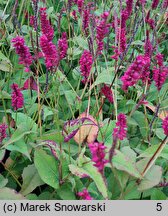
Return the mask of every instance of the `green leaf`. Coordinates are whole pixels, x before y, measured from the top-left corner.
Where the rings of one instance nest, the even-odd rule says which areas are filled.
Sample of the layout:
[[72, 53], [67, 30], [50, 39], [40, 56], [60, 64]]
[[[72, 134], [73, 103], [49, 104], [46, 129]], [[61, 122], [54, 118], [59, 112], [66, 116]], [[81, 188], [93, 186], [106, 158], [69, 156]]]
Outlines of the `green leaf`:
[[125, 190], [125, 191], [124, 195], [125, 194], [123, 198], [125, 200], [131, 200], [136, 199], [136, 200], [138, 199], [139, 200], [141, 196], [141, 192], [137, 190], [137, 185], [135, 181], [130, 181]]
[[123, 146], [125, 147], [121, 148], [121, 152], [129, 158], [129, 160], [133, 162], [134, 164], [136, 161], [136, 156], [137, 156], [135, 152], [128, 146]]
[[[96, 182], [91, 182], [89, 185], [89, 187], [87, 189], [89, 193], [91, 196], [91, 198], [92, 196], [94, 200], [102, 200], [102, 196], [99, 192], [95, 183]], [[84, 188], [84, 187], [80, 189], [79, 192], [83, 190]]]
[[40, 194], [37, 199], [40, 200], [51, 200], [54, 194], [52, 196], [52, 193], [48, 191], [45, 191], [41, 193]]
[[11, 95], [5, 91], [0, 91], [0, 99], [3, 99], [1, 98], [6, 99], [11, 99]]
[[67, 183], [63, 184], [57, 191], [58, 196], [59, 195], [62, 200], [76, 200], [76, 196], [75, 195], [73, 191], [72, 193], [72, 188], [71, 184]]
[[132, 116], [132, 117], [137, 123], [139, 127], [141, 133], [144, 138], [146, 138], [148, 133], [149, 128], [146, 117], [145, 116], [142, 112], [136, 111], [135, 111], [133, 115]]
[[109, 147], [109, 149], [112, 145], [113, 140], [112, 135], [113, 129], [115, 128], [116, 122], [117, 121], [110, 121], [109, 123], [109, 119], [105, 119], [103, 122], [103, 126], [101, 127], [99, 132], [98, 134], [98, 138], [97, 138], [99, 142], [104, 142], [105, 146]]
[[160, 189], [154, 188], [151, 194], [151, 200], [166, 200], [167, 198], [167, 197]]
[[0, 70], [7, 72], [10, 72], [12, 68], [12, 65], [9, 59], [0, 51]]
[[129, 174], [125, 172], [119, 170], [115, 170], [117, 171], [117, 176], [119, 181], [122, 188], [125, 189], [125, 187], [127, 183], [129, 178]]
[[70, 170], [72, 174], [75, 174], [73, 175], [80, 177], [78, 178], [82, 178], [88, 176], [87, 172], [83, 169], [78, 167], [77, 165], [71, 164], [69, 166], [69, 170]]
[[0, 161], [2, 161], [5, 155], [6, 150], [4, 149], [0, 149]]
[[33, 133], [32, 131], [24, 131], [23, 129], [17, 128], [19, 129], [16, 129], [14, 133], [13, 133], [11, 138], [3, 145], [3, 148], [7, 148], [7, 146], [22, 139], [25, 135]]
[[32, 105], [33, 106], [34, 105], [37, 98], [37, 91], [33, 90], [30, 91], [29, 89], [27, 90], [22, 91], [22, 92], [24, 99], [24, 107], [25, 105], [27, 109], [30, 109]]
[[44, 150], [40, 149], [36, 149], [35, 152], [34, 156], [34, 160], [35, 166], [38, 171], [39, 174], [42, 180], [47, 184], [51, 186], [56, 189], [60, 188], [59, 187], [59, 175], [58, 171], [59, 169], [58, 165], [59, 165], [57, 160], [52, 156], [47, 154]]
[[135, 41], [134, 41], [130, 44], [133, 45], [137, 45], [144, 46], [144, 42], [140, 41], [142, 40], [137, 40]]
[[38, 200], [38, 196], [35, 194], [28, 194], [26, 197], [26, 199], [31, 200]]
[[[62, 174], [62, 178], [66, 178], [68, 176], [69, 172], [69, 167], [68, 169], [69, 161], [69, 155], [67, 154], [63, 151], [60, 152], [60, 150], [56, 149], [57, 155], [62, 166], [61, 165], [62, 171], [61, 170]], [[72, 162], [72, 157], [71, 160]]]
[[92, 178], [96, 185], [99, 191], [105, 199], [106, 199], [108, 195], [107, 194], [107, 189], [106, 185], [102, 176], [95, 166], [94, 167], [93, 162], [91, 162], [89, 158], [85, 157], [83, 159], [83, 163], [82, 167], [79, 167], [75, 165], [69, 165], [69, 168], [71, 172], [75, 175], [80, 176], [81, 174], [84, 175], [80, 177], [88, 176], [87, 175], [91, 178]]
[[0, 174], [0, 189], [4, 187], [5, 187], [8, 182], [8, 179], [4, 178], [4, 176]]
[[[62, 132], [61, 131], [51, 130], [49, 131], [46, 132], [48, 133], [43, 133], [42, 136], [40, 136], [40, 140], [52, 140], [59, 143], [62, 142], [63, 142], [64, 139], [63, 138]], [[39, 137], [37, 137], [37, 141], [39, 138]]]
[[70, 90], [66, 90], [64, 93], [67, 101], [69, 103], [67, 104], [74, 105], [75, 103], [76, 97], [76, 93], [75, 95], [74, 91]]
[[135, 121], [136, 120], [128, 116], [127, 119], [127, 124], [130, 126], [134, 126], [134, 127], [138, 126], [138, 123]]
[[80, 47], [85, 50], [86, 49], [88, 49], [88, 44], [86, 40], [80, 36], [75, 36], [77, 37], [73, 37], [73, 41]]
[[82, 167], [83, 163], [84, 158], [83, 160], [86, 149], [86, 147], [84, 147], [84, 149], [83, 147], [79, 156], [78, 155], [77, 163], [79, 167]]
[[25, 114], [21, 113], [17, 113], [17, 114], [13, 112], [12, 114], [12, 118], [16, 120], [16, 126], [23, 129], [25, 131], [31, 131], [36, 132], [37, 130], [37, 125], [33, 119]]
[[20, 193], [23, 193], [21, 194], [26, 195], [32, 192], [35, 188], [44, 184], [44, 183], [41, 179], [34, 164], [30, 165], [28, 165], [28, 166], [24, 168], [22, 176], [23, 182], [22, 187]]
[[44, 109], [43, 113], [44, 111], [44, 115], [43, 118], [45, 122], [47, 118], [47, 117], [52, 116], [53, 116], [54, 113], [53, 112], [49, 107], [45, 106], [44, 105], [43, 111]]
[[132, 176], [137, 177], [135, 178], [140, 178], [141, 176], [136, 167], [135, 163], [133, 163], [133, 161], [128, 158], [128, 157], [118, 150], [116, 150], [115, 153], [116, 153], [113, 158], [112, 160], [113, 166], [119, 170], [125, 171], [126, 172]]
[[6, 149], [12, 151], [17, 151], [23, 154], [27, 157], [28, 157], [31, 162], [31, 158], [29, 152], [28, 147], [23, 138], [19, 139], [19, 140], [14, 142], [14, 143], [7, 146]]
[[10, 72], [11, 70], [11, 66], [7, 63], [5, 61], [1, 61], [0, 64], [0, 69], [1, 71]]
[[0, 190], [0, 200], [24, 200], [25, 198], [25, 197], [21, 195], [22, 194], [16, 192], [15, 190], [5, 187], [1, 189]]
[[109, 84], [109, 85], [111, 84], [114, 77], [114, 71], [113, 73], [114, 67], [111, 67], [110, 70], [110, 72], [107, 71], [107, 69], [103, 69], [101, 73], [99, 73], [96, 79], [96, 80], [93, 85], [96, 86], [94, 85], [98, 85], [102, 83], [105, 84]]
[[10, 61], [0, 50], [0, 60], [4, 60], [10, 62]]
[[[160, 145], [161, 144], [156, 144], [158, 145], [153, 145], [148, 148], [142, 153], [137, 157], [139, 158], [151, 158], [156, 151]], [[160, 154], [159, 157], [164, 157], [162, 158], [168, 159], [168, 145], [166, 145]]]
[[[72, 48], [68, 48], [67, 53], [69, 56], [71, 60], [75, 60], [80, 58], [80, 55], [82, 55], [82, 49], [81, 51], [80, 47], [74, 47], [73, 51]], [[74, 73], [74, 70], [73, 71]]]
[[154, 133], [155, 132], [157, 137], [162, 140], [165, 138], [165, 135], [163, 131], [163, 128], [156, 128], [158, 129], [154, 129]]
[[[144, 177], [141, 181], [137, 188], [139, 191], [143, 191], [151, 188], [155, 186], [160, 182], [162, 175], [162, 169], [161, 167], [157, 165], [153, 165], [148, 171]], [[146, 159], [143, 159], [137, 162], [137, 167], [139, 171], [139, 172], [143, 173], [142, 172], [146, 166], [149, 160], [149, 159], [144, 158]]]

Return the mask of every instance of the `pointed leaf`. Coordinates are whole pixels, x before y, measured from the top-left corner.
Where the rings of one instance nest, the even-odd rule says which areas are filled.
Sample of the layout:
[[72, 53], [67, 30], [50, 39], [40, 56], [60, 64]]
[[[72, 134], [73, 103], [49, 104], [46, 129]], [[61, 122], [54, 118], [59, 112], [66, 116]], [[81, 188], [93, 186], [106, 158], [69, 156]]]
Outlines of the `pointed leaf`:
[[16, 192], [15, 190], [5, 187], [1, 189], [0, 190], [0, 200], [21, 200], [25, 199], [25, 197], [21, 195], [22, 194]]
[[41, 178], [44, 182], [56, 189], [60, 188], [59, 187], [59, 176], [58, 169], [59, 171], [58, 162], [53, 156], [47, 154], [44, 150], [40, 149], [36, 149], [35, 151], [34, 158], [35, 167], [36, 167]]
[[[162, 173], [162, 169], [161, 167], [157, 165], [153, 165], [148, 171], [145, 175], [144, 178], [143, 178], [138, 186], [138, 190], [143, 191], [151, 188], [157, 185], [161, 181]], [[139, 171], [139, 172], [143, 173], [142, 172], [146, 166], [149, 160], [150, 159], [146, 158], [144, 159], [143, 159], [137, 162], [137, 167]]]
[[4, 149], [0, 149], [0, 163], [2, 161], [5, 155], [6, 150]]
[[78, 176], [85, 177], [90, 176], [88, 177], [92, 178], [96, 185], [99, 191], [105, 199], [108, 197], [107, 192], [107, 188], [103, 178], [101, 174], [100, 173], [90, 160], [89, 158], [85, 157], [83, 159], [83, 163], [82, 167], [79, 167], [75, 165], [69, 165], [69, 167], [71, 171], [73, 174]]
[[37, 187], [44, 184], [44, 183], [41, 179], [34, 164], [30, 165], [28, 165], [28, 166], [24, 168], [22, 176], [23, 180], [22, 188], [21, 189], [20, 193], [23, 193], [21, 194], [26, 195], [30, 193]]
[[0, 188], [1, 188], [5, 187], [8, 182], [8, 178], [7, 180], [3, 175], [0, 174]]
[[130, 161], [129, 158], [121, 152], [118, 150], [115, 151], [116, 153], [113, 158], [112, 160], [113, 166], [119, 170], [120, 170], [124, 171], [128, 173], [132, 176], [137, 177], [135, 178], [140, 178], [141, 176], [136, 167], [135, 163], [133, 163], [131, 159]]
[[6, 149], [12, 151], [17, 151], [23, 154], [27, 157], [30, 159], [28, 160], [31, 160], [27, 145], [24, 140], [23, 138], [18, 141], [14, 142], [14, 143], [7, 146]]

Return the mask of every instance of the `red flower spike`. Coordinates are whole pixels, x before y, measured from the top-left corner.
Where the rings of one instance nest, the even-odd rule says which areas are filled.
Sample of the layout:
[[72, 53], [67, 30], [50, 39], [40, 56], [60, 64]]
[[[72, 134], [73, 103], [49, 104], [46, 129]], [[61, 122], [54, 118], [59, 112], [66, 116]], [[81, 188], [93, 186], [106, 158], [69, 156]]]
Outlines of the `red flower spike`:
[[162, 125], [163, 131], [164, 129], [164, 133], [167, 137], [168, 135], [168, 115], [163, 121]]
[[8, 127], [6, 124], [2, 123], [1, 125], [0, 123], [0, 145], [2, 143], [3, 139], [5, 139], [7, 137], [6, 130]]
[[31, 56], [29, 48], [25, 45], [25, 41], [23, 37], [18, 36], [14, 38], [10, 41], [13, 43], [13, 47], [14, 47], [16, 52], [19, 56], [19, 64], [20, 64], [24, 65], [27, 69], [28, 72], [29, 70], [29, 68], [32, 63], [32, 56]]
[[84, 51], [79, 61], [80, 65], [80, 68], [82, 76], [84, 77], [82, 81], [84, 83], [86, 83], [87, 79], [88, 78], [92, 67], [93, 61], [92, 55], [91, 54], [88, 50], [84, 50]]
[[22, 108], [24, 104], [24, 100], [23, 95], [20, 89], [17, 84], [13, 83], [11, 87], [12, 89], [12, 96], [11, 94], [12, 100], [12, 107], [13, 107], [15, 111], [19, 109], [20, 108]]
[[101, 143], [95, 142], [90, 144], [89, 143], [89, 147], [92, 154], [92, 161], [94, 162], [94, 166], [97, 167], [98, 171], [102, 174], [103, 174], [104, 167], [107, 162], [108, 164], [108, 160], [105, 159], [105, 152], [106, 146], [104, 146], [104, 143]]
[[48, 41], [52, 41], [52, 40], [54, 36], [54, 30], [52, 26], [50, 24], [49, 20], [47, 19], [46, 8], [40, 8], [40, 15], [41, 29], [43, 34], [47, 37]]
[[99, 56], [102, 52], [104, 45], [104, 44], [103, 40], [107, 33], [108, 33], [109, 29], [109, 24], [107, 24], [107, 19], [109, 15], [109, 12], [105, 11], [107, 12], [105, 12], [101, 15], [101, 19], [100, 19], [96, 28], [96, 35], [97, 49], [97, 53]]
[[109, 87], [105, 84], [104, 85], [104, 86], [101, 90], [102, 94], [107, 98], [110, 103], [113, 103], [113, 96], [111, 88]]
[[122, 139], [126, 138], [127, 134], [127, 130], [126, 130], [127, 128], [127, 124], [126, 115], [122, 113], [121, 112], [118, 116], [118, 120], [116, 124], [116, 126], [118, 127], [114, 128], [113, 133], [113, 137], [118, 139], [120, 140], [124, 140]]
[[53, 67], [58, 65], [58, 53], [56, 47], [52, 42], [47, 39], [46, 35], [42, 35], [40, 38], [40, 45], [44, 54], [45, 58], [46, 67], [49, 69], [51, 69]]
[[158, 8], [157, 7], [159, 3], [159, 0], [153, 0], [152, 5], [152, 9]]
[[122, 87], [124, 91], [127, 91], [129, 86], [134, 86], [138, 81], [138, 80], [142, 79], [143, 82], [145, 82], [145, 80], [149, 79], [149, 74], [150, 58], [148, 56], [138, 55], [135, 60], [128, 68], [124, 74], [121, 78], [121, 80], [123, 83]]
[[22, 89], [23, 90], [29, 89], [37, 91], [37, 84], [33, 77], [32, 76], [26, 80]]
[[81, 192], [79, 192], [76, 194], [84, 200], [93, 200], [93, 199], [90, 195], [87, 189], [85, 189]]
[[64, 33], [63, 31], [62, 36], [58, 41], [58, 48], [59, 56], [59, 60], [63, 59], [66, 55], [67, 53], [68, 47], [67, 36], [65, 31]]
[[160, 53], [158, 53], [155, 57], [158, 67], [154, 66], [153, 73], [153, 79], [155, 82], [155, 86], [157, 87], [158, 91], [160, 91], [162, 87], [165, 82], [168, 75], [168, 67], [165, 67], [163, 64], [163, 55]]

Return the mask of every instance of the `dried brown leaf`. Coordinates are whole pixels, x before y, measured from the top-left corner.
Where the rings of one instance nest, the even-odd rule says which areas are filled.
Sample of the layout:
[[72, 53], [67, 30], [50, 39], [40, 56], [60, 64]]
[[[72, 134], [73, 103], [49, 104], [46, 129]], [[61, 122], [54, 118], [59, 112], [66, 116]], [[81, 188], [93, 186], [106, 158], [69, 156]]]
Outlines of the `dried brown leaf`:
[[97, 137], [98, 132], [98, 128], [97, 121], [92, 117], [94, 116], [89, 115], [88, 116], [86, 112], [83, 113], [78, 117], [79, 119], [85, 117], [89, 118], [90, 120], [91, 118], [91, 122], [92, 121], [97, 125], [82, 125], [79, 129], [77, 133], [75, 134], [74, 139], [78, 144], [80, 144], [84, 142], [85, 140], [88, 144], [94, 142]]

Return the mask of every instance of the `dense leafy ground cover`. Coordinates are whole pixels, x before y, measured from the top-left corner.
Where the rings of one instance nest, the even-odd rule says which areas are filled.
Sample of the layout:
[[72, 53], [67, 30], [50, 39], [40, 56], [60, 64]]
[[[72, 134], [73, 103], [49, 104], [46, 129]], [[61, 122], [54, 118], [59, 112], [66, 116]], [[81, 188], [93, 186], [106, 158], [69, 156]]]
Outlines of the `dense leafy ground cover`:
[[101, 199], [167, 199], [168, 193], [168, 149], [167, 145], [168, 127], [168, 77], [168, 71], [167, 59], [168, 53], [168, 0], [130, 0], [122, 1], [98, 0], [94, 1], [84, 0], [50, 0], [46, 1], [30, 0], [5, 0], [0, 2], [0, 129], [0, 199], [70, 199]]

